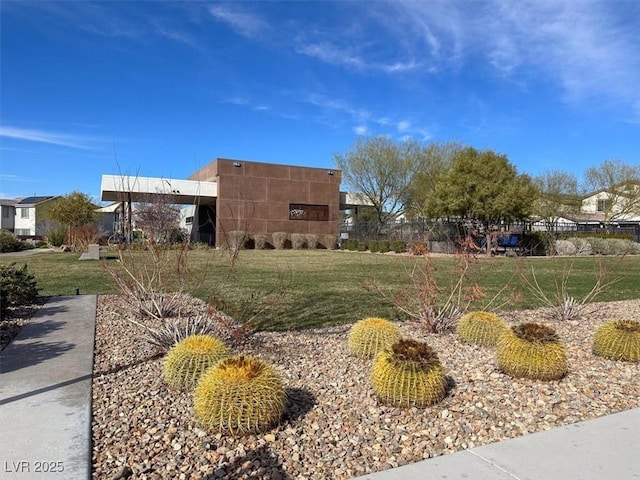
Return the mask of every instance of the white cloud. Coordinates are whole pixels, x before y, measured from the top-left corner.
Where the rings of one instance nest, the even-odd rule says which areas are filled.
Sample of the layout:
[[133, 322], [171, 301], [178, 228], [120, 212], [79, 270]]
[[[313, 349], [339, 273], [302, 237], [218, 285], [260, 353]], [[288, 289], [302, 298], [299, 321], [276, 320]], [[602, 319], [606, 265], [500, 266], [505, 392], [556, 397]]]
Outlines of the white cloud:
[[353, 131], [356, 135], [363, 136], [368, 134], [368, 129], [366, 126], [362, 125], [358, 125], [353, 128]]
[[408, 121], [404, 120], [397, 123], [397, 127], [398, 131], [402, 132], [406, 131], [411, 128], [411, 123]]
[[97, 148], [96, 143], [98, 140], [95, 138], [82, 135], [51, 132], [39, 130], [0, 126], [0, 137], [33, 142], [50, 144], [73, 148], [89, 150]]
[[633, 106], [640, 113], [640, 58], [637, 54], [640, 44], [636, 26], [640, 21], [640, 9], [632, 8], [629, 2], [592, 1], [580, 2], [560, 2], [556, 0], [522, 0], [515, 9], [511, 1], [493, 0], [485, 2], [468, 2], [395, 0], [381, 5], [395, 21], [394, 36], [390, 41], [398, 44], [410, 42], [410, 37], [419, 38], [424, 44], [423, 55], [433, 62], [431, 68], [455, 70], [464, 68], [480, 58], [495, 69], [496, 74], [524, 84], [532, 78], [550, 81], [558, 86], [568, 101], [590, 101], [595, 97]]
[[237, 33], [242, 36], [249, 38], [254, 38], [265, 32], [269, 27], [267, 23], [261, 18], [256, 15], [234, 9], [221, 5], [214, 5], [209, 7], [208, 11], [214, 18], [228, 25]]
[[296, 51], [301, 54], [318, 59], [331, 65], [344, 67], [358, 71], [379, 71], [390, 74], [410, 71], [419, 68], [420, 64], [412, 60], [404, 62], [398, 61], [387, 63], [367, 59], [365, 54], [350, 47], [340, 47], [327, 42], [314, 43], [304, 44], [297, 47]]

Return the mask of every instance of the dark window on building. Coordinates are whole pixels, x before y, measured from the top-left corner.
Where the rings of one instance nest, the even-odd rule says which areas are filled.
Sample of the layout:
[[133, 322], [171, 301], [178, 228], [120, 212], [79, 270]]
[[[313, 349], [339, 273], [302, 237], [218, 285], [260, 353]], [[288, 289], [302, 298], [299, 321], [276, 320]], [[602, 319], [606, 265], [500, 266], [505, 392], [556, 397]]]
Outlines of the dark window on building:
[[289, 205], [289, 219], [292, 220], [321, 221], [329, 221], [329, 206], [327, 205], [292, 204]]
[[29, 217], [29, 208], [20, 208], [20, 217], [24, 219], [28, 219]]
[[185, 220], [186, 224], [192, 224], [194, 219], [194, 216], [187, 216]]
[[597, 211], [600, 212], [604, 212], [608, 210], [611, 206], [611, 200], [609, 199], [598, 199], [597, 202]]
[[9, 212], [10, 214], [9, 207], [3, 206], [1, 207], [2, 213], [2, 218], [8, 218], [10, 217]]

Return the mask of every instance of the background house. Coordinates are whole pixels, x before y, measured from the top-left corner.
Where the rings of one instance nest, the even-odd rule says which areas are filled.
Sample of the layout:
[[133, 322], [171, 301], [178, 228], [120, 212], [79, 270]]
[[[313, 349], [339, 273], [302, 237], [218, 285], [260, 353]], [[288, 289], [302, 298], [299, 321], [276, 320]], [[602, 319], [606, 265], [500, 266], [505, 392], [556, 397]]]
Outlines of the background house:
[[0, 199], [0, 229], [9, 231], [14, 233], [15, 225], [15, 217], [16, 209], [15, 205], [17, 200], [7, 199]]
[[14, 232], [17, 237], [24, 238], [31, 238], [43, 236], [49, 228], [48, 224], [50, 221], [47, 214], [47, 209], [58, 196], [34, 196], [21, 199], [15, 203], [15, 211]]

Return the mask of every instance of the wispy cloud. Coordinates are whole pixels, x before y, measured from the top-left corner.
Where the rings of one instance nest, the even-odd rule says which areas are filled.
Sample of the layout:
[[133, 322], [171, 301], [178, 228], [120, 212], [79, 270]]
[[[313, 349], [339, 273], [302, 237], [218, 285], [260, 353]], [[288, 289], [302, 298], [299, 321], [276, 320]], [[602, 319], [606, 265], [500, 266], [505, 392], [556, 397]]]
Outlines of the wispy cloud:
[[4, 182], [34, 182], [38, 180], [30, 178], [29, 178], [16, 175], [8, 174], [0, 174], [0, 179]]
[[347, 102], [334, 98], [330, 98], [317, 94], [313, 94], [306, 97], [305, 101], [310, 104], [322, 109], [347, 116], [347, 120], [353, 124], [352, 131], [358, 135], [370, 135], [372, 131], [376, 134], [380, 133], [394, 136], [399, 133], [405, 136], [417, 138], [424, 141], [430, 139], [432, 136], [428, 129], [422, 126], [416, 125], [411, 121], [406, 119], [400, 120], [395, 120], [385, 115], [377, 115], [368, 109], [355, 107]]
[[394, 73], [410, 71], [419, 68], [420, 64], [412, 60], [407, 62], [395, 61], [388, 63], [380, 62], [366, 59], [364, 55], [349, 47], [342, 48], [328, 43], [311, 43], [298, 46], [295, 50], [299, 53], [307, 56], [316, 58], [326, 63], [337, 66], [342, 66], [351, 69], [361, 71], [379, 71], [387, 73]]
[[53, 132], [40, 130], [28, 129], [4, 126], [0, 126], [0, 137], [39, 143], [49, 144], [85, 150], [92, 150], [98, 148], [97, 144], [99, 140], [97, 138], [83, 135]]
[[226, 24], [240, 35], [249, 38], [254, 38], [260, 35], [269, 29], [268, 23], [260, 17], [255, 14], [240, 10], [236, 8], [231, 8], [226, 5], [211, 5], [208, 10], [212, 17]]
[[492, 0], [485, 2], [453, 2], [438, 0], [426, 3], [409, 0], [398, 0], [391, 3], [383, 3], [382, 10], [392, 10], [395, 24], [393, 43], [408, 42], [410, 37], [421, 39], [425, 45], [424, 55], [437, 65], [440, 70], [466, 68], [479, 58], [494, 69], [495, 74], [523, 84], [532, 79], [555, 82], [567, 101], [582, 101], [596, 97], [633, 106], [640, 112], [640, 58], [637, 54], [640, 44], [636, 26], [640, 20], [640, 10], [629, 3], [600, 1], [578, 2], [559, 2], [555, 0], [522, 0], [515, 9], [510, 1]]

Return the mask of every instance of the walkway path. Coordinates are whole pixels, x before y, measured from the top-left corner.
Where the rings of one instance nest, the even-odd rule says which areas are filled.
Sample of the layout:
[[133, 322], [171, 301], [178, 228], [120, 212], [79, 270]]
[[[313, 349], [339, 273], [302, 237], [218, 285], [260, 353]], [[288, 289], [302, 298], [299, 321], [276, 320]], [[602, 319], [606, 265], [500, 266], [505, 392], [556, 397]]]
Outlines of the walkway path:
[[625, 480], [640, 480], [640, 408], [626, 411], [590, 420], [531, 434], [505, 441], [495, 443], [360, 477], [359, 480], [435, 480], [439, 479], [456, 480]]
[[53, 297], [44, 304], [13, 341], [0, 354], [0, 479], [37, 479], [86, 480], [91, 474], [91, 390], [96, 307], [97, 297], [93, 295], [80, 296]]

